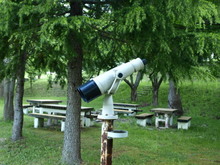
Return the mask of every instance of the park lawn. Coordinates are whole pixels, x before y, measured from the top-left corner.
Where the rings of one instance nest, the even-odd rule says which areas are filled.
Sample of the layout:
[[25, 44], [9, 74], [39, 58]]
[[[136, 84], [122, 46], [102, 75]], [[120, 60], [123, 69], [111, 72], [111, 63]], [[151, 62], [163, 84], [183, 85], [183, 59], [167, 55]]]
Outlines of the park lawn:
[[[114, 122], [114, 128], [117, 129], [127, 130], [129, 134], [128, 138], [118, 139], [114, 139], [113, 150], [113, 165], [133, 165], [156, 164], [172, 165], [181, 164], [186, 165], [193, 164], [220, 164], [220, 158], [220, 82], [203, 82], [199, 81], [192, 84], [189, 82], [183, 82], [180, 87], [182, 94], [183, 107], [186, 114], [192, 117], [192, 125], [189, 130], [177, 130], [176, 128], [164, 129], [156, 129], [154, 126], [142, 127], [136, 125], [136, 120], [132, 117], [122, 117]], [[59, 165], [62, 152], [63, 140], [63, 134], [58, 126], [35, 129], [33, 127], [33, 118], [25, 115], [24, 122], [23, 133], [24, 137], [21, 141], [15, 142], [10, 141], [12, 122], [4, 122], [2, 119], [2, 109], [0, 112], [0, 165]], [[82, 157], [84, 164], [93, 165], [99, 164], [100, 154], [100, 143], [101, 127], [100, 123], [96, 123], [93, 127], [81, 129], [81, 145]], [[64, 90], [56, 89], [51, 89], [52, 92], [39, 92], [39, 89], [42, 89], [43, 82], [40, 81], [35, 83], [31, 93], [27, 84], [24, 102], [28, 98], [40, 98], [59, 99], [63, 100], [63, 104], [67, 103]], [[130, 93], [126, 84], [122, 84], [114, 98], [114, 102], [129, 102]], [[146, 83], [141, 83], [140, 89], [141, 96], [136, 103], [142, 104], [149, 103], [151, 99], [150, 85], [146, 86]], [[159, 104], [163, 107], [167, 106], [167, 101], [168, 83], [163, 83], [160, 90]], [[98, 110], [102, 104], [102, 96], [90, 103], [83, 103], [83, 106], [91, 106]], [[147, 106], [143, 108], [144, 112], [149, 112], [152, 106]], [[0, 108], [3, 109], [3, 100], [0, 98]], [[35, 85], [39, 88], [35, 93]]]

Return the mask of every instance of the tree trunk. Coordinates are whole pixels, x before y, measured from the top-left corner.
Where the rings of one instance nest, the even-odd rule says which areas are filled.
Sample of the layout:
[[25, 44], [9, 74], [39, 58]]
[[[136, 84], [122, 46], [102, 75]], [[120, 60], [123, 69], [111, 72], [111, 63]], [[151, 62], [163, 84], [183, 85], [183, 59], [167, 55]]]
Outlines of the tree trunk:
[[181, 116], [183, 113], [182, 104], [180, 96], [180, 92], [177, 88], [174, 81], [171, 78], [169, 81], [169, 89], [168, 100], [168, 104], [169, 108], [171, 108], [178, 109], [177, 114], [179, 116]]
[[133, 75], [130, 76], [130, 81], [129, 81], [126, 79], [124, 80], [129, 86], [131, 90], [131, 98], [130, 96], [132, 102], [133, 101], [137, 101], [138, 96], [137, 95], [137, 89], [142, 78], [143, 74], [143, 73], [139, 71], [137, 74], [136, 79], [134, 84], [133, 77]]
[[3, 97], [4, 93], [4, 87], [3, 82], [4, 84], [3, 80], [0, 84], [0, 97]]
[[78, 57], [68, 63], [68, 87], [67, 96], [68, 99], [67, 104], [67, 109], [65, 126], [64, 139], [64, 143], [62, 155], [62, 160], [64, 164], [72, 165], [76, 165], [81, 163], [81, 155], [80, 148], [81, 150], [80, 133], [80, 119], [81, 103], [81, 99], [76, 89], [80, 84], [81, 86], [81, 79], [82, 79], [81, 75], [82, 61], [81, 57]]
[[17, 65], [18, 65], [17, 72], [16, 77], [17, 75], [17, 83], [15, 97], [14, 115], [14, 119], [12, 131], [12, 140], [15, 141], [20, 140], [22, 137], [23, 119], [23, 110], [22, 105], [23, 101], [24, 87], [24, 80], [25, 70], [26, 58], [26, 54], [22, 54], [24, 55], [21, 55]]
[[6, 121], [8, 120], [12, 121], [14, 117], [14, 106], [13, 101], [14, 97], [14, 93], [15, 79], [5, 79], [4, 82], [4, 120]]
[[137, 94], [137, 88], [134, 86], [132, 86], [131, 91], [131, 101], [137, 101], [137, 97], [138, 99]]
[[[69, 165], [77, 165], [81, 164], [82, 161], [81, 156], [81, 151], [80, 130], [80, 120], [81, 102], [81, 98], [78, 92], [77, 91], [77, 87], [81, 85], [82, 81], [82, 63], [83, 57], [82, 46], [79, 41], [74, 34], [70, 34], [72, 35], [71, 40], [75, 52], [75, 56], [68, 60], [68, 77], [67, 106], [67, 110], [65, 126], [64, 138], [64, 142], [62, 154], [62, 163]], [[82, 10], [81, 5], [79, 1], [75, 2], [70, 1], [71, 11], [71, 16], [80, 15], [82, 15]]]
[[156, 87], [152, 85], [153, 89], [152, 90], [153, 95], [152, 98], [153, 96], [152, 101], [152, 105], [154, 106], [158, 106], [158, 100], [159, 92], [159, 88]]
[[153, 93], [152, 98], [152, 105], [154, 106], [158, 106], [158, 105], [159, 89], [161, 84], [163, 80], [163, 77], [162, 76], [159, 78], [158, 74], [156, 74], [152, 73], [151, 75], [150, 73], [150, 77], [149, 75], [152, 85], [152, 95]]

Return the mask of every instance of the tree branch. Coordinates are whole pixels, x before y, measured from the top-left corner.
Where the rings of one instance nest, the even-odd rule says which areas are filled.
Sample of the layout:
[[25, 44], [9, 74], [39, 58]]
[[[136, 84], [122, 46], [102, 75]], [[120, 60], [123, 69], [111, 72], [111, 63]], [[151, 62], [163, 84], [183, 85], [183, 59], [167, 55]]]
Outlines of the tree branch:
[[101, 37], [110, 39], [124, 43], [126, 43], [128, 42], [120, 38], [112, 37], [112, 33], [108, 31], [104, 31], [103, 29], [106, 28], [110, 25], [108, 25], [106, 26], [102, 29], [97, 28], [96, 26], [90, 26], [93, 28], [98, 31]]
[[139, 84], [142, 77], [142, 74], [144, 74], [140, 71], [138, 71], [135, 82], [134, 86], [137, 87], [138, 87]]
[[132, 84], [126, 79], [123, 80], [132, 88]]

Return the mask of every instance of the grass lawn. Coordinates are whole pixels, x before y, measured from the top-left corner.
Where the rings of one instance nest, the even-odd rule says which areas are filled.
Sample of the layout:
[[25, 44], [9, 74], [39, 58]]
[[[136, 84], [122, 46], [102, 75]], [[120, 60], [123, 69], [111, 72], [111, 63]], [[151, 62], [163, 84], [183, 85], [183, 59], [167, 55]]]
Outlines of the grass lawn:
[[[211, 165], [220, 164], [220, 82], [205, 82], [199, 81], [192, 83], [187, 81], [182, 83], [180, 87], [184, 111], [187, 115], [192, 117], [191, 126], [189, 130], [177, 130], [176, 128], [164, 129], [157, 129], [153, 126], [141, 127], [136, 125], [136, 120], [132, 117], [125, 117], [121, 116], [114, 124], [115, 129], [127, 130], [129, 134], [128, 138], [118, 139], [114, 139], [113, 150], [113, 165], [143, 165], [148, 164], [159, 165]], [[58, 126], [33, 129], [33, 118], [25, 115], [23, 131], [24, 139], [17, 142], [11, 142], [10, 139], [12, 127], [12, 122], [3, 122], [3, 99], [0, 99], [0, 165], [59, 165], [62, 151], [63, 141], [63, 134]], [[84, 164], [89, 165], [95, 165], [99, 164], [100, 154], [100, 143], [101, 127], [100, 123], [96, 123], [93, 127], [81, 129], [81, 151]], [[31, 90], [28, 83], [25, 86], [25, 92], [24, 103], [31, 98], [37, 98], [58, 99], [63, 100], [63, 104], [66, 104], [66, 91], [61, 89], [56, 85], [51, 90], [46, 90], [46, 82], [42, 80], [37, 80], [33, 85]], [[144, 104], [151, 102], [150, 83], [142, 82], [139, 88], [140, 97], [138, 99], [137, 103]], [[114, 102], [129, 102], [130, 93], [126, 84], [122, 83], [117, 93], [114, 97]], [[160, 107], [167, 107], [168, 83], [163, 83], [160, 90], [159, 101]], [[90, 103], [83, 103], [83, 106], [91, 106], [98, 110], [102, 105], [102, 96]], [[148, 113], [152, 106], [148, 106], [141, 108]], [[173, 122], [176, 126], [176, 117]]]

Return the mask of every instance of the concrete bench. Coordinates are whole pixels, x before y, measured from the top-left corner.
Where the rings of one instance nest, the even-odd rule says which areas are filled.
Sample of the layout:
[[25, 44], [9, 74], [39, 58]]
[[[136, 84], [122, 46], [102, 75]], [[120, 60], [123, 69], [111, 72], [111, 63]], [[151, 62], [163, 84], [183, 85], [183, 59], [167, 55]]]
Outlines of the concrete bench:
[[[46, 113], [49, 114], [59, 115], [62, 114], [66, 115], [66, 113], [67, 105], [51, 104], [42, 104], [37, 107], [37, 108], [40, 114]], [[91, 112], [94, 109], [91, 107], [81, 107], [81, 113], [80, 111], [81, 119], [81, 124], [80, 122], [81, 127], [89, 127], [91, 122], [90, 123], [91, 118], [87, 116], [90, 116]], [[50, 122], [50, 120], [48, 120], [48, 125]]]
[[24, 114], [28, 114], [28, 112], [33, 110], [33, 105], [27, 104], [23, 104], [22, 108], [23, 106], [23, 112]]
[[135, 116], [135, 117], [137, 120], [137, 124], [145, 127], [147, 123], [148, 124], [151, 125], [152, 124], [152, 120], [153, 114], [149, 113], [143, 113], [141, 114]]
[[46, 114], [34, 113], [30, 113], [27, 115], [34, 117], [34, 128], [43, 127], [44, 125], [44, 121], [45, 117], [47, 119], [56, 119], [61, 120], [61, 131], [63, 132], [65, 128], [65, 122], [66, 116], [58, 115]]
[[187, 130], [191, 125], [191, 119], [193, 118], [186, 116], [182, 116], [177, 119], [178, 125], [178, 129], [186, 129]]
[[98, 116], [98, 113], [94, 112], [90, 112], [92, 113], [89, 115], [85, 115], [84, 124], [86, 127], [89, 127], [94, 125], [94, 121], [96, 121]]

